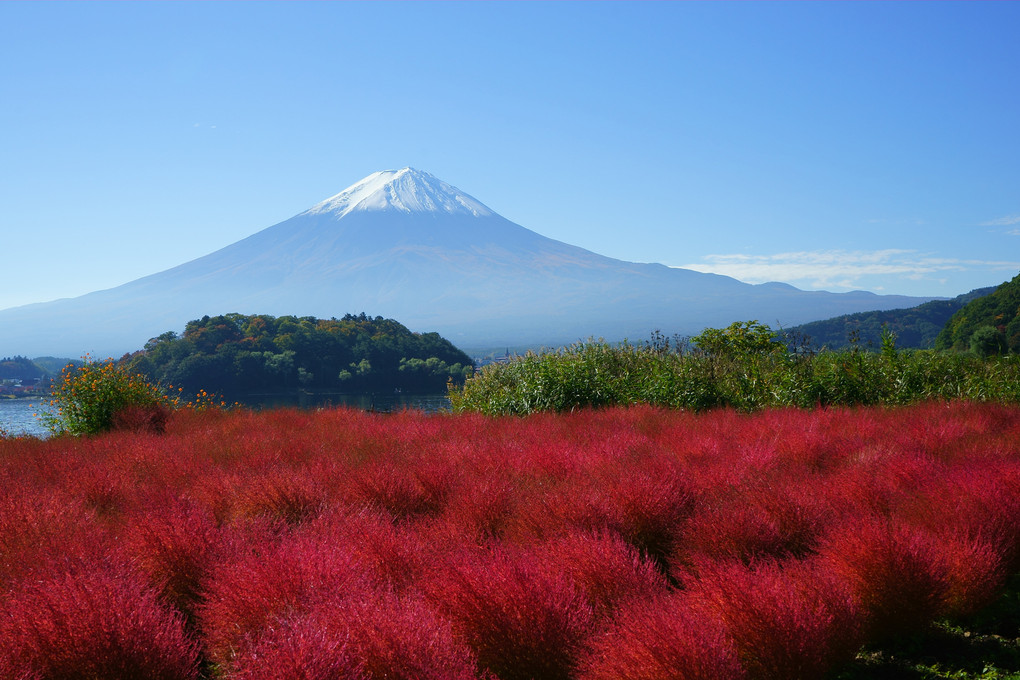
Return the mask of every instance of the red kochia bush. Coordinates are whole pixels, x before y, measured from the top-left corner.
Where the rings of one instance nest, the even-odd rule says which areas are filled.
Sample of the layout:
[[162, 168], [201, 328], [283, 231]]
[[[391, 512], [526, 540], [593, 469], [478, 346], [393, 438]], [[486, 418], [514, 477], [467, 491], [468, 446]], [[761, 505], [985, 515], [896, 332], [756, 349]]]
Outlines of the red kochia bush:
[[567, 577], [543, 570], [530, 555], [495, 549], [483, 554], [471, 554], [466, 548], [463, 554], [453, 555], [424, 586], [431, 604], [452, 622], [454, 631], [474, 652], [480, 665], [502, 680], [557, 680], [569, 678], [584, 641], [591, 631], [592, 611], [583, 594]]
[[292, 621], [286, 620], [279, 623], [270, 637], [259, 640], [251, 649], [246, 649], [234, 660], [233, 670], [223, 675], [232, 680], [369, 680], [344, 633], [325, 628], [318, 620], [306, 617]]
[[157, 594], [146, 586], [142, 578], [123, 567], [109, 562], [87, 562], [67, 571], [49, 573], [25, 582], [0, 603], [0, 678], [102, 678], [106, 680], [135, 680], [140, 679], [177, 680], [197, 677], [198, 656], [197, 647], [184, 633], [181, 616], [159, 602]]
[[518, 512], [521, 503], [519, 490], [510, 481], [498, 478], [479, 478], [478, 483], [466, 487], [449, 502], [442, 517], [444, 523], [451, 531], [458, 532], [475, 540], [483, 540], [501, 537], [506, 533], [509, 525]]
[[833, 528], [831, 533], [820, 542], [821, 567], [846, 584], [860, 609], [869, 638], [881, 640], [911, 633], [928, 625], [941, 613], [949, 591], [949, 583], [943, 561], [925, 532], [900, 525], [883, 517], [863, 517]]
[[201, 584], [209, 576], [214, 560], [218, 539], [218, 535], [210, 517], [193, 504], [172, 499], [161, 503], [153, 503], [148, 512], [132, 518], [128, 524], [125, 539], [126, 551], [140, 571], [146, 575], [165, 600], [190, 618], [199, 599]]
[[316, 515], [324, 505], [325, 493], [305, 471], [289, 470], [286, 468], [245, 475], [237, 481], [239, 488], [235, 489], [231, 498], [230, 519], [265, 516], [292, 524], [296, 524]]
[[106, 533], [94, 520], [94, 513], [75, 500], [51, 492], [14, 489], [4, 489], [8, 494], [0, 494], [0, 593], [9, 584], [40, 568], [48, 562], [63, 561], [72, 555], [81, 556], [102, 554], [106, 541]]
[[435, 514], [441, 508], [443, 497], [443, 485], [428, 484], [429, 479], [424, 479], [401, 466], [390, 464], [374, 463], [365, 465], [353, 474], [358, 495], [364, 504], [375, 506], [383, 509], [400, 519], [422, 515]]
[[737, 562], [713, 562], [698, 567], [699, 580], [689, 591], [689, 602], [700, 620], [719, 621], [737, 652], [742, 666], [749, 677], [758, 680], [774, 680], [822, 678], [831, 670], [851, 659], [863, 640], [858, 624], [856, 607], [840, 584], [812, 562], [790, 561], [786, 563], [770, 562], [750, 566]]
[[953, 617], [973, 614], [993, 601], [1005, 584], [1008, 575], [1005, 558], [995, 549], [993, 544], [978, 537], [970, 537], [952, 531], [929, 535], [929, 540], [945, 580], [945, 590], [940, 606], [940, 615]]
[[535, 557], [547, 564], [551, 572], [567, 574], [586, 596], [596, 615], [602, 617], [609, 616], [623, 603], [633, 598], [648, 597], [657, 593], [665, 593], [668, 589], [667, 580], [651, 561], [640, 555], [635, 548], [612, 533], [588, 534], [575, 533], [547, 542]]
[[650, 559], [663, 565], [679, 535], [682, 521], [692, 504], [694, 495], [687, 480], [670, 464], [662, 465], [649, 462], [641, 469], [606, 468], [561, 485], [544, 494], [537, 503], [525, 504], [519, 513], [534, 535], [547, 538], [571, 529], [594, 533], [613, 532]]
[[170, 415], [170, 409], [158, 404], [150, 404], [146, 405], [128, 405], [114, 412], [112, 416], [111, 426], [113, 430], [143, 433], [161, 434], [165, 432]]
[[579, 664], [578, 680], [738, 680], [746, 677], [738, 662], [737, 655], [718, 620], [703, 618], [692, 612], [682, 594], [674, 593], [646, 599], [628, 601], [617, 612], [612, 626], [593, 640]]
[[473, 680], [477, 677], [473, 656], [468, 648], [454, 639], [448, 623], [440, 618], [420, 600], [402, 599], [386, 592], [366, 593], [353, 597], [341, 595], [334, 600], [328, 598], [311, 610], [281, 620], [233, 660], [226, 677], [249, 680], [289, 680], [296, 678], [331, 680], [337, 678], [361, 680]]
[[430, 551], [436, 548], [436, 541], [427, 541], [414, 528], [401, 524], [394, 524], [391, 517], [384, 511], [372, 509], [363, 509], [358, 511], [334, 511], [328, 512], [306, 524], [302, 530], [311, 536], [319, 536], [325, 543], [343, 547], [360, 565], [365, 573], [385, 588], [400, 591], [410, 588], [423, 572]]
[[1003, 559], [1007, 569], [1016, 570], [1020, 565], [1020, 459], [1015, 454], [1005, 456], [1000, 460], [983, 457], [954, 466], [941, 478], [930, 480], [923, 491], [900, 513], [912, 524], [938, 531], [951, 527], [955, 533], [990, 544]]
[[223, 548], [224, 552], [234, 551], [214, 567], [213, 575], [203, 584], [203, 601], [197, 609], [197, 617], [207, 655], [217, 664], [226, 665], [237, 655], [256, 642], [262, 634], [282, 620], [310, 610], [327, 598], [334, 599], [349, 592], [357, 592], [369, 586], [363, 568], [339, 545], [304, 535], [285, 537], [274, 544], [239, 542], [235, 545]]
[[749, 488], [727, 487], [720, 498], [707, 501], [694, 511], [684, 524], [681, 536], [670, 559], [670, 573], [678, 581], [685, 583], [696, 577], [694, 565], [708, 561], [740, 561], [748, 563], [770, 559], [801, 557], [810, 552], [832, 514], [825, 508], [817, 488], [818, 484], [794, 479], [788, 480], [773, 480], [771, 485], [752, 483]]
[[692, 578], [693, 565], [706, 559], [751, 561], [771, 557], [782, 557], [792, 554], [799, 547], [798, 542], [776, 519], [768, 510], [749, 498], [747, 502], [734, 501], [721, 506], [707, 507], [695, 514], [684, 526], [683, 539], [679, 542], [670, 562], [670, 573], [680, 581], [686, 582]]

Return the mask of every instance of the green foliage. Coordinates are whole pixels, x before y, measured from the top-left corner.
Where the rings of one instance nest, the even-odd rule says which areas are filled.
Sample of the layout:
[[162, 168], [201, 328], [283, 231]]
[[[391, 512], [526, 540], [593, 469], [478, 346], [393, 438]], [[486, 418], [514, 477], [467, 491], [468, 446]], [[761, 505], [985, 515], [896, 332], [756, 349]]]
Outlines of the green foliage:
[[167, 408], [172, 405], [170, 399], [156, 386], [139, 374], [134, 373], [110, 359], [100, 363], [86, 356], [80, 366], [68, 365], [52, 388], [50, 406], [56, 410], [42, 414], [42, 420], [51, 432], [58, 434], [88, 435], [110, 430], [118, 413], [130, 408]]
[[897, 334], [889, 329], [887, 326], [883, 326], [880, 338], [881, 342], [881, 350], [883, 357], [891, 361], [896, 359], [897, 355], [896, 350]]
[[786, 349], [779, 339], [778, 333], [766, 325], [755, 321], [736, 322], [723, 329], [707, 329], [691, 339], [692, 344], [708, 354], [719, 357], [744, 358], [756, 355], [767, 355], [782, 352]]
[[970, 338], [970, 350], [979, 356], [984, 357], [1006, 353], [1007, 349], [1004, 334], [992, 326], [981, 326], [974, 331]]
[[391, 391], [395, 389], [408, 392], [441, 392], [449, 380], [459, 385], [474, 369], [470, 358], [436, 333], [413, 333], [394, 320], [362, 315], [325, 320], [309, 317], [229, 314], [190, 321], [181, 336], [171, 331], [149, 341], [144, 350], [124, 359], [128, 366], [157, 382], [177, 385], [192, 393], [202, 389], [234, 397], [251, 392], [302, 389], [341, 390], [347, 392]]
[[813, 322], [794, 327], [788, 330], [810, 337], [813, 345], [834, 350], [849, 347], [848, 337], [853, 333], [865, 347], [878, 347], [884, 330], [896, 333], [898, 347], [902, 349], [930, 349], [934, 347], [936, 338], [951, 317], [968, 302], [992, 293], [996, 288], [990, 287], [975, 290], [948, 300], [935, 300], [910, 308], [856, 313]]
[[[978, 352], [1020, 354], [1020, 273], [1013, 279], [1002, 284], [989, 295], [973, 300], [952, 316], [936, 339], [935, 348], [963, 352], [970, 350]], [[990, 327], [1000, 335], [996, 341], [985, 329]], [[976, 343], [973, 337], [980, 332]]]
[[1020, 402], [1020, 357], [987, 357], [926, 350], [898, 350], [894, 332], [885, 330], [880, 353], [869, 352], [856, 345], [844, 350], [814, 352], [790, 345], [791, 338], [755, 321], [737, 323], [725, 329], [710, 329], [686, 343], [680, 341], [672, 347], [657, 334], [645, 347], [590, 341], [553, 352], [526, 354], [507, 363], [487, 365], [461, 387], [451, 387], [450, 396], [454, 411], [475, 411], [491, 414], [525, 414], [537, 411], [566, 411], [579, 408], [642, 403], [691, 410], [726, 407], [747, 411], [773, 407], [798, 407], [899, 404], [930, 400], [962, 399]]
[[464, 365], [458, 362], [451, 365], [435, 356], [427, 359], [413, 358], [402, 358], [400, 362], [399, 371], [409, 376], [413, 376], [413, 380], [420, 382], [432, 382], [437, 380], [451, 381], [458, 384], [462, 384], [466, 378], [473, 374], [473, 368], [472, 364]]

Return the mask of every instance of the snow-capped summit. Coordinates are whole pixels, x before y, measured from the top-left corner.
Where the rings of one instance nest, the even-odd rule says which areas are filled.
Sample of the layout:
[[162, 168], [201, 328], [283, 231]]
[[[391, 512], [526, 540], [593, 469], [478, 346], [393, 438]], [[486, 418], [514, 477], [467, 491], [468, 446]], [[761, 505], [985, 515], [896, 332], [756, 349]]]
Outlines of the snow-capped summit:
[[375, 172], [341, 192], [321, 202], [308, 210], [305, 214], [331, 213], [338, 219], [357, 211], [371, 211], [394, 210], [406, 213], [434, 213], [463, 214], [478, 217], [492, 216], [494, 212], [472, 197], [430, 174], [408, 167], [397, 170], [390, 170]]

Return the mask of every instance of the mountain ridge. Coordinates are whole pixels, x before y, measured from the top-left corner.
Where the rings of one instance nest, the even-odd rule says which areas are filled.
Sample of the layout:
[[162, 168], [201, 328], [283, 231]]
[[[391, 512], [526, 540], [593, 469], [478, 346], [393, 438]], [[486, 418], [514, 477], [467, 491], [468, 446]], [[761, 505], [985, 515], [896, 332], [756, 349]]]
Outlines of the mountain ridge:
[[405, 168], [374, 173], [305, 211], [204, 256], [112, 288], [77, 297], [0, 310], [0, 354], [115, 354], [138, 349], [149, 339], [169, 330], [180, 330], [190, 319], [228, 313], [337, 317], [363, 312], [395, 319], [417, 332], [439, 332], [460, 347], [554, 345], [597, 336], [610, 340], [646, 338], [653, 330], [686, 334], [748, 318], [786, 326], [855, 311], [910, 306], [930, 298], [799, 290], [785, 284], [750, 285], [728, 277], [650, 263], [626, 262], [543, 236], [500, 216], [473, 197], [425, 172]]

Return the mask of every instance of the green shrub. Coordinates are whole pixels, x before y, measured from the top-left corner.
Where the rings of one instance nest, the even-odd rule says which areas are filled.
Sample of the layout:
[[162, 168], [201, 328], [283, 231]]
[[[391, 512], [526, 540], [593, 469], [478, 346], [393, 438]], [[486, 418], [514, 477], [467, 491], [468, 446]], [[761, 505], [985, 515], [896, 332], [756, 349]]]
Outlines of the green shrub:
[[151, 414], [168, 409], [174, 404], [159, 388], [139, 374], [134, 374], [111, 359], [101, 362], [85, 357], [82, 365], [78, 367], [70, 365], [64, 368], [59, 379], [53, 385], [49, 405], [56, 410], [42, 415], [42, 421], [51, 432], [58, 434], [86, 435], [111, 430], [119, 413], [126, 412], [147, 412]]

